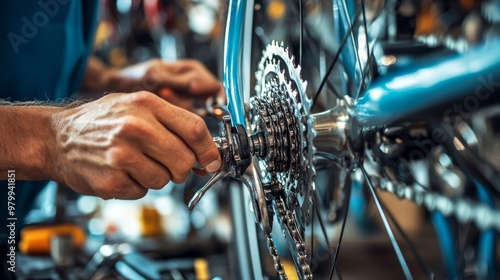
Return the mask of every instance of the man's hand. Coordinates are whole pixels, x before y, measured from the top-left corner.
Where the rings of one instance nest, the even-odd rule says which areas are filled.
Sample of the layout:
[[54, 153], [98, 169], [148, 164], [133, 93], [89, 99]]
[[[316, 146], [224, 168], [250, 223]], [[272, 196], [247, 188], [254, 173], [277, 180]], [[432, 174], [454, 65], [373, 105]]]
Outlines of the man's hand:
[[176, 62], [164, 62], [160, 60], [153, 60], [139, 64], [120, 70], [113, 70], [108, 68], [95, 58], [91, 58], [88, 65], [82, 88], [84, 90], [91, 91], [132, 92], [144, 90], [156, 93], [170, 103], [190, 111], [194, 111], [193, 99], [197, 99], [203, 102], [208, 98], [224, 98], [224, 93], [222, 85], [208, 70], [203, 64], [195, 60], [180, 60]]
[[129, 67], [121, 70], [121, 74], [125, 77], [137, 79], [141, 81], [141, 86], [145, 89], [157, 93], [160, 89], [167, 88], [178, 94], [188, 97], [198, 97], [205, 98], [218, 95], [222, 90], [222, 85], [208, 70], [205, 66], [198, 61], [194, 60], [181, 60], [174, 62], [164, 62], [160, 60], [152, 60], [147, 62]]
[[146, 90], [154, 92], [166, 100], [170, 103], [190, 111], [195, 112], [194, 99], [198, 99], [204, 106], [204, 101], [209, 98], [224, 98], [224, 93], [222, 85], [208, 70], [205, 66], [198, 61], [194, 60], [181, 60], [173, 63], [169, 63], [158, 60], [153, 60], [148, 62], [129, 67], [122, 70], [121, 74], [126, 77], [138, 79], [141, 83], [135, 90]]
[[[210, 173], [219, 169], [221, 160], [217, 149], [202, 118], [175, 106], [148, 92], [137, 92], [129, 94], [110, 94], [100, 99], [75, 108], [61, 111], [53, 115], [54, 128], [56, 133], [56, 146], [52, 149], [55, 180], [64, 183], [79, 193], [99, 196], [106, 199], [112, 198], [133, 199], [142, 197], [147, 193], [147, 189], [159, 189], [171, 180], [178, 183], [185, 181], [196, 161]], [[198, 87], [196, 83], [189, 87]]]

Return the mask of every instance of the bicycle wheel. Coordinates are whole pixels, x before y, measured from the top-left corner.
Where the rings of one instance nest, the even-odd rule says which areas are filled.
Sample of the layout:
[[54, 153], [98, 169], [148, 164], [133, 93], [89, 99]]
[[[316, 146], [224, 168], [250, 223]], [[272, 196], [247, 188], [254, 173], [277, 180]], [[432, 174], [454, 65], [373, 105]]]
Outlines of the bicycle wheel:
[[[472, 272], [476, 277], [495, 278], [495, 250], [498, 213], [496, 206], [499, 168], [494, 161], [485, 159], [485, 155], [497, 150], [492, 146], [478, 146], [477, 143], [495, 142], [496, 136], [494, 120], [499, 114], [481, 102], [468, 116], [459, 116], [452, 122], [443, 122], [442, 112], [472, 91], [476, 82], [459, 91], [444, 91], [442, 100], [427, 103], [409, 112], [416, 114], [439, 108], [439, 113], [431, 116], [391, 113], [378, 118], [364, 115], [367, 105], [378, 105], [375, 95], [380, 87], [369, 88], [371, 81], [378, 76], [379, 64], [391, 64], [392, 57], [384, 55], [379, 42], [390, 35], [391, 26], [386, 26], [393, 14], [376, 0], [367, 5], [362, 1], [350, 2], [336, 0], [330, 1], [308, 1], [293, 3], [284, 1], [246, 2], [242, 50], [244, 99], [249, 106], [244, 113], [248, 135], [260, 135], [261, 147], [252, 164], [259, 172], [260, 187], [266, 202], [260, 206], [252, 195], [234, 204], [242, 207], [233, 220], [237, 223], [264, 212], [274, 224], [267, 224], [264, 236], [279, 278], [287, 277], [280, 255], [286, 255], [279, 248], [279, 239], [284, 240], [295, 266], [298, 277], [302, 279], [342, 277], [336, 267], [340, 246], [331, 247], [334, 233], [330, 224], [335, 223], [340, 227], [338, 241], [341, 245], [353, 185], [362, 184], [371, 195], [389, 236], [405, 277], [411, 279], [413, 274], [396, 239], [393, 228], [399, 233], [426, 277], [433, 278], [435, 273], [401, 229], [374, 189], [378, 188], [414, 202], [429, 211], [439, 231], [438, 237], [445, 257], [446, 274], [451, 278], [463, 278]], [[246, 259], [242, 266], [256, 267], [249, 279], [259, 278], [269, 273], [263, 264], [261, 251], [255, 243], [242, 252], [239, 259]], [[488, 53], [495, 61], [481, 68], [480, 74], [491, 74], [498, 70], [498, 55], [493, 55], [490, 48]], [[393, 81], [411, 72], [417, 79], [418, 68], [389, 74], [382, 79]], [[422, 183], [413, 172], [416, 168], [422, 170], [422, 164], [432, 182]], [[430, 136], [434, 131], [442, 131], [449, 140], [437, 142]], [[419, 158], [413, 153], [422, 141], [430, 144]], [[437, 79], [438, 83], [464, 77], [463, 73], [453, 73], [446, 79]], [[328, 180], [314, 180], [322, 169], [331, 175]], [[423, 64], [422, 68], [437, 74], [438, 65]], [[470, 57], [458, 56], [450, 65], [467, 62]], [[328, 269], [320, 266], [314, 256], [322, 253], [322, 263], [329, 263]], [[244, 235], [256, 234], [255, 227], [246, 225]], [[479, 121], [489, 123], [488, 128], [480, 133]], [[470, 248], [476, 250], [472, 257], [465, 254]], [[484, 175], [479, 168], [487, 168], [490, 175]], [[361, 99], [368, 88], [368, 101]], [[408, 90], [411, 85], [402, 85], [399, 89]], [[499, 103], [496, 97], [488, 105]], [[235, 228], [235, 236], [243, 234]], [[486, 223], [480, 216], [488, 217]], [[418, 130], [426, 132], [418, 136]]]

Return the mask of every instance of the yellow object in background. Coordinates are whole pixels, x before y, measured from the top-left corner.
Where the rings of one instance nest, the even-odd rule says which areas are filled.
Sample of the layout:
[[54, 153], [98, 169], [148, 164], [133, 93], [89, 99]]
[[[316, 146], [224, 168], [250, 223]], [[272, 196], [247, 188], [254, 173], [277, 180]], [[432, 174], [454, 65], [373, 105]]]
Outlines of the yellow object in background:
[[194, 269], [196, 277], [197, 280], [206, 280], [210, 279], [210, 275], [208, 262], [206, 259], [202, 258], [196, 258], [194, 261]]
[[101, 21], [98, 25], [96, 32], [94, 43], [94, 47], [99, 47], [99, 46], [104, 44], [108, 38], [112, 36], [113, 30], [114, 28], [109, 22], [105, 21]]
[[47, 225], [27, 226], [21, 230], [21, 240], [19, 245], [19, 249], [22, 253], [27, 255], [44, 254], [50, 254], [50, 249], [51, 237], [55, 235], [68, 235], [72, 236], [73, 244], [74, 248], [82, 248], [86, 239], [86, 236], [84, 232], [78, 225], [70, 224], [59, 224], [55, 225]]
[[294, 261], [286, 260], [282, 260], [283, 267], [285, 272], [287, 275], [289, 280], [299, 280], [298, 273], [297, 275], [297, 270], [293, 262]]
[[269, 3], [269, 4], [266, 11], [267, 15], [270, 19], [275, 21], [281, 19], [285, 14], [287, 8], [285, 3], [281, 0], [274, 0]]
[[141, 207], [139, 220], [141, 231], [141, 235], [147, 237], [158, 236], [162, 234], [161, 217], [158, 211], [155, 207], [145, 205]]

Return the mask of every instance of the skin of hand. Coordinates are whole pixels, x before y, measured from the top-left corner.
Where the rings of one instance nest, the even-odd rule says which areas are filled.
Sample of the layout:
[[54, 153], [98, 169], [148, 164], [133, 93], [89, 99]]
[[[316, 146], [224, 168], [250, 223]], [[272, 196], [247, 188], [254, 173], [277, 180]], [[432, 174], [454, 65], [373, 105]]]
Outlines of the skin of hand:
[[82, 89], [85, 91], [132, 92], [144, 90], [155, 93], [172, 104], [190, 111], [195, 112], [194, 99], [205, 101], [210, 98], [216, 98], [219, 104], [225, 103], [223, 86], [210, 72], [203, 64], [196, 60], [181, 60], [174, 62], [166, 62], [155, 59], [119, 70], [107, 68], [102, 62], [95, 58], [91, 58], [88, 64], [88, 68], [84, 78]]
[[[52, 122], [56, 136], [55, 145], [50, 153], [52, 156], [53, 174], [57, 174], [53, 180], [63, 183], [80, 193], [105, 198], [136, 199], [144, 196], [148, 189], [160, 189], [170, 181], [178, 183], [185, 181], [192, 167], [198, 162], [209, 172], [216, 172], [220, 167], [221, 159], [218, 151], [202, 118], [194, 114], [169, 103], [152, 93], [142, 91], [128, 94], [109, 94], [95, 101], [73, 108], [60, 111], [52, 115]], [[200, 86], [195, 83], [193, 87]]]

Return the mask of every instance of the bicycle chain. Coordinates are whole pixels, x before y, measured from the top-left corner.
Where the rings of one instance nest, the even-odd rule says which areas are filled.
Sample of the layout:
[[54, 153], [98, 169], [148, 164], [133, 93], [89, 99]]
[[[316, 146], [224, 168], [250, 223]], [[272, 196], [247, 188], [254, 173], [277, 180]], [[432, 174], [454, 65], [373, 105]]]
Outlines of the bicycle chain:
[[[302, 212], [302, 207], [308, 210], [308, 192], [314, 187], [309, 184], [315, 173], [311, 163], [312, 148], [304, 141], [309, 134], [307, 120], [301, 116], [308, 115], [310, 105], [310, 101], [305, 93], [306, 83], [300, 77], [300, 67], [294, 67], [293, 58], [283, 46], [274, 42], [265, 49], [256, 74], [256, 88], [257, 95], [251, 102], [254, 112], [253, 125], [260, 127], [266, 133], [267, 141], [270, 145], [269, 150], [266, 156], [265, 164], [271, 184], [267, 194], [271, 196], [275, 203], [273, 203], [284, 235], [301, 279], [312, 279], [312, 274], [307, 260], [306, 247], [301, 233], [308, 214]], [[280, 261], [273, 248], [274, 243], [270, 243], [268, 246], [278, 272], [281, 278]], [[303, 206], [299, 201], [299, 196], [303, 197]], [[280, 187], [272, 187], [273, 182]], [[280, 191], [270, 191], [275, 189]]]
[[393, 182], [382, 180], [381, 184], [374, 184], [380, 189], [395, 195], [400, 199], [406, 199], [412, 201], [417, 205], [426, 207], [428, 211], [438, 211], [447, 216], [454, 216], [459, 223], [463, 224], [471, 222], [474, 222], [480, 230], [484, 230], [492, 228], [499, 232], [500, 232], [500, 210], [492, 208], [487, 205], [478, 203], [466, 198], [457, 198], [453, 199], [432, 191], [424, 190], [418, 190], [413, 187], [400, 185], [394, 186]]
[[279, 256], [273, 240], [270, 234], [266, 234], [268, 248], [271, 256], [273, 258], [274, 266], [275, 269], [278, 273], [281, 280], [287, 280], [288, 278], [285, 272], [283, 265]]
[[[301, 276], [300, 274], [301, 279], [311, 280], [313, 279], [313, 275], [311, 271], [307, 256], [306, 246], [301, 235], [294, 218], [291, 210], [285, 210], [284, 205], [283, 198], [278, 196], [275, 200], [276, 211], [278, 214], [279, 219], [281, 219], [282, 224], [284, 224], [288, 234], [292, 239], [297, 250], [296, 256], [292, 256], [296, 259], [295, 260], [300, 266]], [[286, 235], [285, 231], [284, 233], [285, 237]]]

